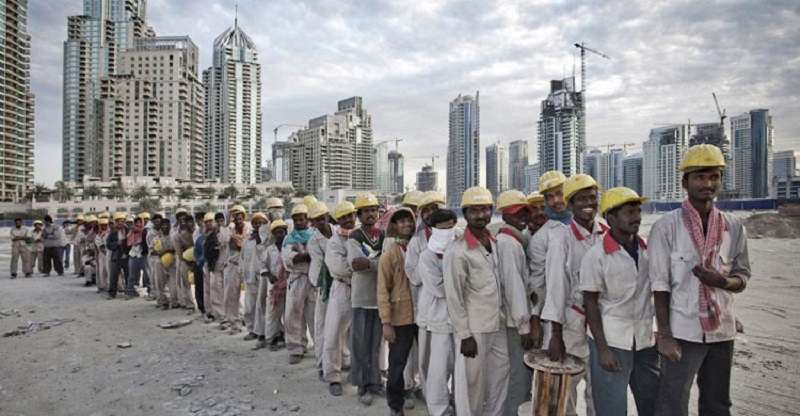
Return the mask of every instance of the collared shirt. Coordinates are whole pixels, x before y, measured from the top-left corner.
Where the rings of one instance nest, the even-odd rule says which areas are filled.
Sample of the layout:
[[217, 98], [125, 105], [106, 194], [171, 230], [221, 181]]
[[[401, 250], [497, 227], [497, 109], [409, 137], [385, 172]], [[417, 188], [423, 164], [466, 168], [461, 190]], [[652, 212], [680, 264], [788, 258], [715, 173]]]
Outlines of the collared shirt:
[[306, 262], [294, 263], [294, 260], [297, 255], [308, 252], [307, 244], [298, 244], [300, 243], [284, 246], [281, 252], [283, 259], [284, 266], [289, 274], [288, 279], [289, 282], [293, 282], [297, 279], [302, 278], [309, 279], [309, 272], [310, 262]]
[[334, 231], [333, 236], [329, 239], [325, 249], [325, 255], [324, 260], [327, 267], [333, 278], [342, 282], [349, 286], [351, 283], [352, 273], [352, 269], [347, 259], [347, 238], [341, 236]]
[[443, 271], [448, 312], [458, 340], [469, 338], [475, 333], [490, 333], [499, 331], [506, 327], [502, 289], [499, 276], [496, 242], [491, 238], [491, 251], [487, 250], [468, 228], [462, 236], [457, 238], [445, 252], [443, 264]]
[[278, 249], [277, 245], [273, 243], [266, 247], [264, 254], [264, 258], [262, 261], [262, 268], [259, 274], [262, 275], [267, 274], [276, 278], [278, 278], [280, 269], [283, 263], [283, 260], [281, 254], [281, 250]]
[[[324, 235], [320, 230], [315, 229], [312, 237], [307, 244], [308, 251], [311, 258], [308, 273], [309, 280], [312, 286], [317, 287], [320, 273], [325, 260], [325, 251], [329, 238]], [[330, 231], [333, 231], [332, 226]]]
[[[712, 288], [719, 304], [721, 312], [719, 328], [712, 332], [703, 332], [698, 315], [699, 289], [700, 280], [692, 273], [692, 269], [700, 263], [700, 258], [683, 220], [680, 208], [663, 215], [653, 226], [649, 235], [650, 275], [652, 291], [670, 292], [670, 321], [672, 333], [675, 338], [693, 342], [717, 342], [733, 340], [736, 334], [734, 304], [734, 293], [720, 288]], [[737, 276], [746, 284], [750, 277], [750, 269], [745, 228], [740, 221], [726, 213], [722, 213], [725, 226], [718, 257], [713, 265], [722, 275]]]
[[380, 259], [380, 255], [373, 258], [367, 257], [362, 249], [362, 244], [351, 236], [346, 243], [347, 253], [347, 263], [351, 265], [354, 259], [359, 258], [365, 258], [369, 260], [369, 268], [362, 271], [353, 271], [351, 283], [352, 285], [351, 298], [352, 306], [358, 308], [377, 309], [377, 282], [378, 264]]
[[405, 245], [394, 243], [389, 251], [380, 255], [377, 286], [377, 302], [381, 321], [385, 324], [390, 324], [394, 326], [402, 326], [414, 323], [413, 306], [411, 291], [411, 285], [405, 271], [404, 264], [404, 257]]
[[420, 306], [420, 300], [423, 282], [417, 270], [420, 258], [420, 254], [427, 249], [427, 244], [430, 234], [430, 229], [426, 225], [422, 224], [409, 241], [405, 255], [405, 263], [404, 265], [406, 273], [412, 285], [412, 296], [414, 300], [414, 314], [417, 325], [425, 328], [428, 312], [425, 308]]
[[653, 330], [654, 310], [649, 275], [647, 247], [643, 239], [639, 238], [638, 264], [608, 232], [602, 239], [602, 244], [595, 245], [584, 256], [581, 265], [579, 291], [599, 292], [598, 301], [603, 327], [603, 332], [609, 346], [630, 351], [635, 347], [637, 351], [654, 346]]
[[421, 292], [420, 291], [418, 310], [422, 310], [426, 311], [426, 319], [423, 327], [434, 333], [440, 333], [449, 334], [453, 332], [453, 328], [449, 316], [444, 286], [443, 267], [443, 261], [441, 257], [427, 248], [420, 254], [418, 266], [415, 271], [422, 281]]
[[243, 279], [245, 283], [253, 285], [258, 283], [258, 275], [266, 261], [266, 246], [265, 242], [258, 243], [256, 239], [251, 236], [243, 243], [242, 256], [242, 265]]
[[[23, 238], [27, 239], [32, 238], [31, 234], [29, 229], [23, 226], [19, 228], [13, 227], [10, 231], [10, 236], [13, 240], [13, 238]], [[20, 240], [18, 241], [13, 241], [12, 246], [19, 248], [26, 247], [28, 243], [24, 240]]]
[[578, 287], [580, 279], [579, 275], [582, 258], [589, 249], [601, 241], [603, 233], [607, 228], [596, 219], [594, 220], [591, 232], [578, 224], [572, 218], [566, 227], [559, 228], [552, 236], [550, 241], [546, 259], [546, 293], [545, 302], [541, 315], [542, 319], [563, 324], [566, 322], [566, 312], [568, 308], [574, 308], [583, 314], [583, 297]]
[[[535, 293], [537, 301], [530, 304], [531, 315], [540, 316], [545, 302], [546, 294], [546, 260], [551, 238], [565, 228], [564, 224], [556, 220], [548, 220], [531, 238], [528, 244], [527, 251], [529, 266], [529, 273], [526, 283], [526, 288], [529, 299], [532, 293]], [[563, 262], [564, 258], [559, 261]]]
[[497, 256], [499, 263], [499, 275], [504, 297], [504, 302], [507, 307], [507, 327], [517, 328], [519, 334], [524, 335], [530, 333], [530, 318], [529, 301], [523, 278], [529, 274], [522, 233], [509, 225], [503, 223], [496, 237], [497, 243]]

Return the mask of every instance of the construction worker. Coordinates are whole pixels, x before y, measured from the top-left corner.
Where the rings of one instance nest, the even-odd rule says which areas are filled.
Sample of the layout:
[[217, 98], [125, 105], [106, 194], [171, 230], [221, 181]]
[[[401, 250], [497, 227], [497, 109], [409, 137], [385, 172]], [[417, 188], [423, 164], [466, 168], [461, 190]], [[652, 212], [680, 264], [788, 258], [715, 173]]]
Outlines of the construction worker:
[[97, 257], [96, 261], [97, 265], [97, 273], [96, 286], [98, 292], [107, 291], [109, 288], [109, 258], [105, 243], [109, 233], [109, 217], [100, 215], [103, 217], [98, 217], [98, 232], [95, 234], [94, 243], [97, 250]]
[[43, 222], [40, 220], [35, 220], [33, 223], [34, 228], [31, 232], [32, 241], [31, 242], [31, 270], [35, 269], [44, 275], [44, 255], [43, 226]]
[[119, 283], [119, 276], [123, 274], [125, 284], [123, 288], [127, 299], [134, 296], [133, 281], [130, 277], [129, 270], [128, 253], [130, 249], [127, 245], [127, 238], [128, 230], [125, 224], [126, 216], [123, 212], [118, 212], [113, 215], [114, 223], [114, 229], [110, 231], [106, 241], [106, 245], [110, 258], [110, 262], [109, 275], [110, 279], [109, 292], [109, 299], [113, 299], [116, 297]]
[[611, 228], [602, 238], [602, 243], [594, 245], [584, 256], [581, 263], [578, 288], [583, 292], [587, 323], [591, 333], [589, 340], [590, 354], [590, 367], [594, 408], [599, 415], [627, 415], [627, 393], [629, 385], [634, 395], [638, 415], [653, 415], [658, 385], [658, 353], [654, 347], [653, 328], [654, 311], [649, 276], [647, 247], [643, 239], [637, 235], [641, 221], [641, 204], [647, 200], [629, 188], [619, 187], [604, 191], [600, 203], [600, 212]]
[[331, 227], [328, 207], [325, 203], [317, 202], [314, 206], [309, 208], [309, 218], [314, 231], [307, 247], [310, 258], [308, 279], [317, 292], [314, 314], [314, 348], [319, 378], [324, 381], [324, 376], [322, 368], [322, 359], [324, 347], [324, 326], [331, 286], [333, 279], [325, 263], [325, 251], [327, 244], [333, 233], [333, 228]]
[[351, 299], [353, 308], [353, 316], [351, 332], [352, 361], [351, 376], [352, 384], [358, 387], [359, 401], [366, 406], [372, 405], [373, 395], [383, 396], [385, 392], [381, 382], [378, 356], [381, 345], [381, 324], [377, 306], [377, 276], [378, 264], [383, 246], [384, 232], [375, 225], [379, 217], [379, 203], [374, 195], [367, 193], [357, 195], [354, 205], [361, 226], [352, 232], [347, 243], [347, 261], [353, 270]]
[[175, 274], [173, 279], [177, 288], [177, 295], [178, 303], [183, 309], [193, 310], [195, 306], [191, 292], [191, 285], [188, 279], [188, 275], [191, 270], [191, 265], [186, 261], [182, 255], [185, 251], [194, 246], [194, 241], [192, 237], [194, 233], [194, 224], [192, 216], [185, 209], [181, 208], [176, 211], [176, 224], [173, 228], [170, 236], [175, 254]]
[[346, 200], [336, 206], [333, 215], [337, 225], [326, 246], [324, 261], [333, 279], [328, 300], [324, 328], [324, 339], [328, 341], [323, 345], [323, 371], [324, 381], [329, 383], [329, 391], [332, 396], [342, 396], [342, 378], [341, 373], [343, 368], [349, 367], [349, 348], [352, 317], [353, 312], [351, 298], [351, 289], [352, 269], [347, 259], [347, 245], [350, 234], [355, 228], [355, 216], [356, 210], [353, 204]]
[[245, 239], [250, 235], [251, 229], [250, 224], [246, 221], [246, 212], [243, 206], [235, 205], [229, 210], [232, 220], [229, 226], [227, 241], [220, 239], [220, 243], [227, 245], [227, 254], [223, 273], [225, 286], [223, 300], [225, 315], [225, 319], [221, 325], [223, 329], [228, 329], [230, 334], [234, 335], [240, 332], [241, 319], [240, 312], [240, 297], [242, 277], [242, 261], [241, 252]]
[[398, 209], [391, 215], [387, 235], [395, 239], [395, 244], [380, 256], [377, 286], [377, 299], [384, 340], [389, 343], [389, 362], [388, 377], [386, 386], [387, 402], [391, 415], [402, 415], [404, 410], [406, 385], [404, 377], [404, 371], [418, 332], [414, 319], [411, 286], [405, 271], [404, 256], [409, 240], [413, 236], [416, 226], [415, 216], [411, 209], [404, 207]]
[[549, 220], [545, 212], [545, 208], [544, 197], [538, 192], [533, 192], [526, 197], [529, 205], [530, 219], [528, 222], [528, 227], [527, 234], [529, 239]]
[[262, 264], [262, 268], [259, 273], [259, 286], [257, 298], [254, 331], [258, 335], [258, 340], [254, 350], [262, 349], [268, 346], [274, 351], [278, 350], [285, 341], [282, 320], [285, 308], [286, 273], [281, 256], [284, 240], [287, 234], [288, 226], [281, 218], [273, 220], [270, 225], [271, 243], [267, 247], [265, 253], [265, 259]]
[[98, 265], [97, 247], [95, 244], [95, 238], [98, 231], [98, 220], [96, 216], [92, 215], [85, 216], [85, 222], [81, 232], [83, 234], [79, 240], [80, 245], [81, 259], [82, 266], [84, 270], [84, 275], [85, 281], [84, 286], [88, 287], [96, 283], [97, 263]]
[[208, 290], [205, 284], [207, 279], [203, 270], [204, 259], [202, 247], [205, 238], [204, 233], [204, 225], [203, 220], [205, 217], [205, 212], [198, 211], [194, 213], [194, 229], [192, 237], [194, 260], [192, 269], [194, 288], [194, 297], [197, 308], [205, 319], [207, 315], [206, 310], [206, 299], [205, 295]]
[[490, 223], [494, 204], [491, 192], [484, 188], [475, 186], [467, 189], [462, 196], [462, 211], [467, 222], [467, 227], [463, 234], [456, 239], [445, 253], [443, 262], [444, 284], [449, 315], [454, 328], [458, 352], [455, 362], [455, 392], [456, 414], [461, 415], [501, 415], [507, 395], [509, 372], [508, 341], [506, 331], [506, 309], [499, 272], [499, 263], [496, 242], [486, 227]]
[[735, 334], [734, 294], [744, 290], [750, 277], [750, 269], [745, 228], [739, 220], [714, 207], [714, 200], [721, 190], [725, 161], [720, 149], [712, 145], [704, 144], [690, 147], [683, 156], [680, 167], [682, 174], [682, 185], [688, 195], [679, 208], [664, 215], [652, 226], [649, 239], [650, 270], [651, 288], [654, 292], [655, 310], [657, 322], [657, 348], [662, 357], [659, 387], [655, 414], [660, 416], [669, 415], [688, 415], [690, 390], [696, 375], [699, 394], [699, 414], [731, 415], [730, 380]]
[[[146, 300], [150, 301], [156, 299], [152, 294], [155, 290], [152, 283], [152, 271], [147, 257], [145, 257], [144, 266], [144, 270], [142, 280], [142, 286], [147, 289], [147, 293]], [[145, 239], [148, 233], [152, 232], [153, 226], [151, 219], [151, 214], [147, 212], [141, 212], [137, 217], [142, 219], [143, 224], [145, 231]], [[148, 247], [146, 241], [145, 241], [144, 246], [145, 250]]]
[[[294, 227], [284, 240], [284, 248], [281, 252], [283, 262], [288, 274], [288, 283], [286, 295], [286, 305], [284, 325], [289, 356], [289, 364], [297, 364], [302, 360], [307, 348], [307, 333], [311, 333], [313, 339], [316, 292], [309, 280], [308, 270], [309, 272], [310, 256], [307, 246], [313, 234], [313, 230], [309, 228], [308, 213], [308, 207], [304, 204], [295, 204], [290, 212]], [[311, 204], [317, 202], [308, 200]]]
[[47, 215], [44, 218], [44, 227], [42, 230], [41, 237], [43, 244], [43, 258], [44, 262], [43, 269], [44, 276], [49, 276], [51, 268], [55, 270], [58, 276], [63, 276], [64, 271], [62, 261], [62, 253], [64, 236], [64, 232], [63, 228], [55, 224], [51, 216]]
[[223, 241], [229, 241], [230, 237], [230, 230], [225, 224], [225, 217], [223, 212], [204, 216], [205, 238], [203, 248], [204, 262], [204, 274], [208, 275], [209, 287], [209, 300], [210, 310], [207, 310], [207, 317], [206, 322], [217, 321], [221, 324], [224, 319], [225, 314], [224, 301], [224, 273], [225, 261], [229, 251], [227, 242], [223, 245]]
[[251, 218], [252, 231], [245, 242], [242, 251], [243, 271], [242, 275], [245, 286], [244, 312], [243, 316], [247, 333], [244, 338], [245, 341], [255, 340], [259, 337], [254, 331], [256, 304], [258, 300], [258, 275], [263, 267], [263, 263], [266, 256], [266, 245], [268, 233], [268, 220], [266, 214], [259, 212], [255, 212]]
[[497, 200], [497, 209], [502, 215], [503, 222], [498, 231], [496, 238], [497, 257], [499, 261], [499, 276], [506, 309], [506, 330], [508, 341], [509, 375], [504, 415], [516, 416], [519, 406], [530, 399], [532, 374], [523, 361], [524, 351], [541, 346], [542, 332], [538, 319], [531, 325], [531, 317], [525, 283], [528, 272], [526, 253], [527, 242], [523, 234], [530, 219], [529, 205], [525, 195], [518, 190], [508, 190], [499, 194]]
[[176, 262], [176, 253], [172, 240], [170, 236], [173, 228], [168, 218], [163, 218], [160, 222], [160, 231], [158, 236], [154, 242], [154, 246], [158, 250], [160, 262], [159, 281], [157, 305], [166, 310], [170, 308], [176, 309], [180, 307], [179, 303], [177, 282], [175, 278]]
[[128, 230], [127, 239], [129, 266], [128, 264], [129, 278], [134, 286], [138, 286], [141, 278], [142, 286], [146, 283], [149, 284], [149, 278], [147, 275], [147, 265], [148, 248], [146, 240], [147, 230], [144, 224], [144, 220], [141, 216], [137, 216], [134, 220], [133, 227]]
[[82, 278], [83, 272], [83, 266], [81, 263], [81, 242], [83, 238], [83, 226], [86, 218], [82, 215], [77, 215], [74, 230], [69, 241], [72, 246], [72, 258], [74, 274], [75, 274]]
[[147, 271], [149, 283], [147, 300], [156, 300], [160, 297], [159, 280], [164, 279], [164, 275], [161, 275], [161, 267], [159, 267], [160, 258], [160, 254], [155, 245], [155, 241], [163, 238], [160, 231], [162, 218], [161, 214], [154, 214], [148, 224], [150, 226], [146, 230], [145, 239], [145, 243], [147, 247], [147, 253], [146, 257]]
[[[416, 273], [422, 281], [419, 303], [417, 310], [425, 313], [425, 329], [420, 328], [420, 339], [425, 332], [429, 349], [426, 371], [423, 373], [425, 382], [425, 399], [430, 416], [454, 415], [455, 409], [451, 404], [452, 398], [450, 384], [454, 374], [455, 346], [453, 336], [453, 328], [450, 322], [445, 295], [442, 264], [443, 254], [455, 238], [456, 232], [461, 231], [456, 228], [457, 216], [451, 210], [437, 209], [431, 213], [426, 222], [431, 228], [430, 236], [426, 238], [426, 248], [420, 253]], [[425, 346], [421, 340], [418, 345]], [[421, 319], [417, 318], [418, 326]]]
[[285, 213], [284, 210], [284, 205], [282, 199], [277, 197], [271, 197], [266, 200], [267, 211], [267, 215], [270, 221], [273, 221], [277, 219], [283, 219]]
[[14, 227], [10, 230], [10, 235], [12, 246], [12, 254], [10, 266], [11, 268], [11, 278], [15, 280], [19, 266], [19, 262], [21, 258], [21, 267], [22, 271], [26, 277], [31, 277], [32, 271], [30, 256], [30, 251], [27, 243], [33, 239], [29, 229], [23, 226], [21, 217], [14, 220]]
[[204, 214], [199, 223], [197, 236], [194, 245], [195, 249], [196, 267], [200, 271], [195, 271], [196, 275], [198, 273], [202, 274], [203, 286], [203, 307], [204, 321], [211, 322], [214, 318], [211, 295], [211, 277], [206, 268], [207, 259], [205, 250], [206, 240], [208, 237], [208, 233], [214, 229], [214, 212], [208, 212]]
[[[406, 273], [412, 285], [412, 296], [414, 300], [414, 315], [419, 332], [415, 346], [417, 350], [415, 361], [413, 349], [411, 362], [416, 361], [421, 385], [426, 386], [425, 378], [428, 372], [430, 349], [430, 332], [427, 325], [427, 308], [431, 300], [422, 304], [420, 300], [423, 282], [416, 270], [419, 263], [419, 256], [426, 248], [432, 232], [429, 220], [432, 214], [443, 207], [446, 203], [444, 195], [436, 191], [429, 191], [422, 194], [418, 199], [419, 213], [419, 218], [416, 230], [408, 245], [405, 258], [405, 267]], [[409, 396], [407, 403], [414, 403]], [[414, 387], [407, 384], [407, 388]]]

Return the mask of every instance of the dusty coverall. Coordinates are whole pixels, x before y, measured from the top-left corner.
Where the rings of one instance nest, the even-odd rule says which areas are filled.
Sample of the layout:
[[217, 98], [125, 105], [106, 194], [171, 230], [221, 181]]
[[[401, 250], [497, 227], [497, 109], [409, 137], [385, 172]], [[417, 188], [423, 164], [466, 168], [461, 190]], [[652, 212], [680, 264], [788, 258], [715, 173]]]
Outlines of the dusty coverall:
[[288, 273], [288, 285], [286, 294], [285, 329], [288, 355], [303, 355], [307, 348], [307, 332], [311, 333], [313, 342], [314, 324], [314, 313], [316, 297], [316, 289], [311, 285], [308, 274], [310, 262], [295, 263], [294, 260], [297, 255], [307, 252], [307, 243], [305, 244], [293, 244], [285, 246], [281, 253], [284, 265]]
[[323, 291], [318, 288], [319, 278], [324, 262], [325, 250], [329, 239], [323, 235], [319, 230], [315, 230], [314, 234], [309, 242], [307, 246], [311, 259], [309, 266], [309, 282], [315, 289], [317, 294], [314, 312], [314, 347], [317, 366], [321, 370], [324, 345], [324, 327], [326, 316], [328, 300], [322, 300]]
[[10, 266], [11, 274], [16, 277], [19, 266], [19, 261], [21, 258], [21, 266], [23, 274], [28, 275], [32, 273], [31, 255], [29, 246], [27, 240], [32, 238], [31, 231], [22, 225], [20, 228], [11, 228], [10, 235], [11, 239], [18, 238], [22, 238], [25, 240], [12, 241], [12, 254]]
[[325, 251], [325, 263], [334, 280], [331, 287], [326, 314], [324, 329], [326, 342], [323, 348], [323, 372], [325, 381], [329, 383], [342, 383], [341, 371], [343, 367], [349, 366], [350, 358], [349, 343], [352, 318], [351, 293], [351, 286], [352, 270], [347, 260], [347, 251], [346, 246], [347, 238], [338, 234], [335, 230], [333, 235], [328, 241]]

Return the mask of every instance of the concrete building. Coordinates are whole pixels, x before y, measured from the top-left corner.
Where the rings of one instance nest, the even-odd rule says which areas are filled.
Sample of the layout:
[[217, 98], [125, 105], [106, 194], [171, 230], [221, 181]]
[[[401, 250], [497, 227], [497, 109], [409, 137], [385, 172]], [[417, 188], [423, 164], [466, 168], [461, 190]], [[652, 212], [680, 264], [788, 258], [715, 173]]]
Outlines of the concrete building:
[[600, 159], [602, 152], [600, 149], [592, 147], [587, 149], [584, 153], [583, 162], [583, 168], [582, 172], [591, 176], [597, 180], [599, 173], [599, 167]]
[[375, 171], [375, 186], [377, 191], [383, 194], [387, 194], [392, 192], [393, 186], [390, 174], [389, 161], [389, 149], [388, 151], [389, 142], [382, 142], [377, 144], [373, 148], [373, 163]]
[[366, 110], [363, 105], [363, 99], [359, 95], [338, 101], [337, 105], [338, 109], [335, 115], [344, 117], [347, 124], [347, 140], [352, 149], [352, 163], [349, 167], [352, 173], [351, 178], [351, 186], [353, 190], [375, 190], [375, 167], [373, 163], [372, 152], [373, 136], [371, 115]]
[[769, 197], [773, 178], [772, 162], [773, 132], [772, 119], [767, 109], [755, 109], [738, 116], [730, 117], [731, 131], [734, 153], [734, 187], [740, 198], [764, 198]]
[[[299, 157], [293, 154], [299, 151], [299, 136], [298, 132], [293, 132], [284, 143], [279, 141], [272, 145], [272, 157], [273, 175], [275, 180], [291, 182], [292, 178], [293, 163], [299, 163]], [[299, 166], [294, 166], [294, 170], [299, 169]]]
[[598, 169], [598, 176], [595, 178], [601, 189], [609, 189], [623, 185], [624, 181], [624, 163], [625, 153], [623, 149], [610, 149], [609, 151], [601, 154]]
[[735, 182], [735, 172], [730, 142], [725, 133], [724, 128], [719, 122], [713, 122], [709, 123], [697, 123], [691, 125], [691, 136], [689, 142], [689, 146], [693, 146], [697, 144], [711, 144], [720, 148], [726, 161], [726, 167], [723, 179], [723, 190], [725, 194], [730, 194], [730, 191], [734, 190]]
[[438, 186], [438, 174], [431, 165], [424, 165], [420, 171], [416, 175], [416, 189], [422, 192], [434, 190], [437, 190]]
[[203, 109], [204, 91], [198, 77], [199, 50], [188, 36], [139, 38], [117, 58], [116, 74], [100, 79], [100, 95], [96, 101], [96, 124], [98, 165], [100, 169], [99, 177], [106, 181], [123, 176], [163, 176], [186, 180], [200, 180], [204, 178], [204, 164]]
[[541, 171], [560, 170], [568, 177], [582, 172], [583, 166], [583, 156], [585, 145], [585, 126], [582, 105], [583, 98], [582, 93], [576, 90], [574, 77], [569, 77], [562, 80], [552, 80], [549, 96], [541, 102], [541, 110], [538, 122], [538, 161]]
[[205, 178], [221, 178], [224, 182], [243, 183], [256, 183], [261, 181], [262, 141], [261, 73], [256, 46], [248, 35], [239, 27], [237, 18], [234, 24], [215, 39], [213, 47], [212, 66], [203, 71], [203, 82], [206, 91], [205, 106], [205, 144], [207, 151], [205, 162]]
[[623, 163], [623, 186], [632, 189], [642, 196], [643, 155], [639, 153], [636, 154], [625, 157]]
[[486, 156], [486, 186], [492, 193], [495, 198], [502, 192], [508, 189], [508, 153], [505, 146], [498, 142], [485, 148]]
[[459, 94], [449, 105], [449, 136], [446, 175], [447, 207], [460, 207], [461, 197], [466, 188], [479, 185], [480, 177], [480, 116], [479, 91], [473, 96]]
[[27, 0], [0, 0], [0, 201], [9, 202], [17, 202], [24, 198], [33, 189], [34, 109], [34, 97], [31, 92], [30, 75], [30, 37], [27, 27]]
[[509, 185], [511, 189], [521, 190], [525, 190], [525, 180], [524, 169], [528, 164], [528, 144], [526, 140], [517, 140], [511, 142], [509, 145]]
[[800, 201], [800, 176], [793, 176], [789, 177], [776, 177], [776, 193], [775, 197], [780, 200], [787, 200]]
[[71, 181], [80, 180], [84, 175], [101, 176], [101, 155], [98, 151], [98, 135], [95, 130], [97, 123], [95, 100], [101, 97], [101, 80], [117, 73], [118, 60], [122, 52], [134, 46], [135, 40], [155, 36], [153, 29], [146, 25], [146, 0], [83, 0], [83, 14], [69, 17], [67, 24], [68, 37], [63, 46], [63, 79], [62, 176], [64, 180]]
[[538, 190], [538, 182], [541, 172], [540, 174], [539, 163], [536, 163], [525, 166], [524, 171], [525, 181], [524, 192], [527, 194]]
[[683, 190], [681, 184], [681, 175], [679, 169], [681, 158], [687, 147], [688, 139], [688, 126], [684, 124], [677, 124], [651, 129], [649, 139], [643, 144], [642, 181], [642, 192], [644, 196], [653, 200], [666, 201], [676, 201], [683, 198]]
[[389, 151], [388, 157], [389, 163], [389, 174], [391, 186], [390, 193], [401, 193], [405, 192], [404, 173], [404, 159], [403, 154], [396, 151]]
[[773, 152], [773, 178], [783, 178], [795, 176], [800, 176], [800, 165], [798, 165], [798, 159], [800, 159], [800, 152], [792, 150], [786, 151]]

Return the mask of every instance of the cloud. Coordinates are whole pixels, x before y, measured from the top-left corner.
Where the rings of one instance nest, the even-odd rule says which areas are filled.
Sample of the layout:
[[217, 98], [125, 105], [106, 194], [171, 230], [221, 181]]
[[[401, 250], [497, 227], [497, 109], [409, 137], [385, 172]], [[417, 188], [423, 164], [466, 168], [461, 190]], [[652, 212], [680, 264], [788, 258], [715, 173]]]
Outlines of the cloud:
[[[730, 115], [765, 106], [772, 111], [777, 146], [800, 148], [800, 5], [790, 0], [767, 2], [735, 0], [726, 3], [617, 1], [600, 2], [422, 1], [349, 2], [345, 1], [240, 0], [239, 25], [253, 38], [259, 49], [263, 81], [264, 141], [271, 144], [273, 126], [283, 123], [303, 124], [312, 117], [335, 111], [336, 100], [360, 94], [373, 117], [376, 140], [403, 137], [400, 149], [406, 156], [406, 183], [412, 186], [416, 171], [436, 153], [442, 156], [437, 161], [443, 183], [448, 130], [448, 102], [460, 93], [471, 94], [480, 89], [482, 147], [494, 142], [527, 139], [534, 150], [539, 107], [548, 92], [549, 81], [581, 70], [575, 42], [583, 42], [611, 56], [611, 61], [587, 54], [588, 88], [588, 143], [595, 144], [646, 140], [650, 127], [661, 122], [710, 121], [718, 119], [710, 92], [715, 91]], [[37, 181], [51, 183], [60, 176], [61, 108], [62, 44], [66, 36], [66, 16], [82, 13], [81, 0], [55, 2], [30, 2], [29, 30], [33, 37], [32, 80], [36, 96]], [[148, 2], [148, 20], [159, 35], [190, 35], [201, 50], [201, 69], [210, 65], [212, 40], [234, 22], [234, 0], [152, 0]]]

